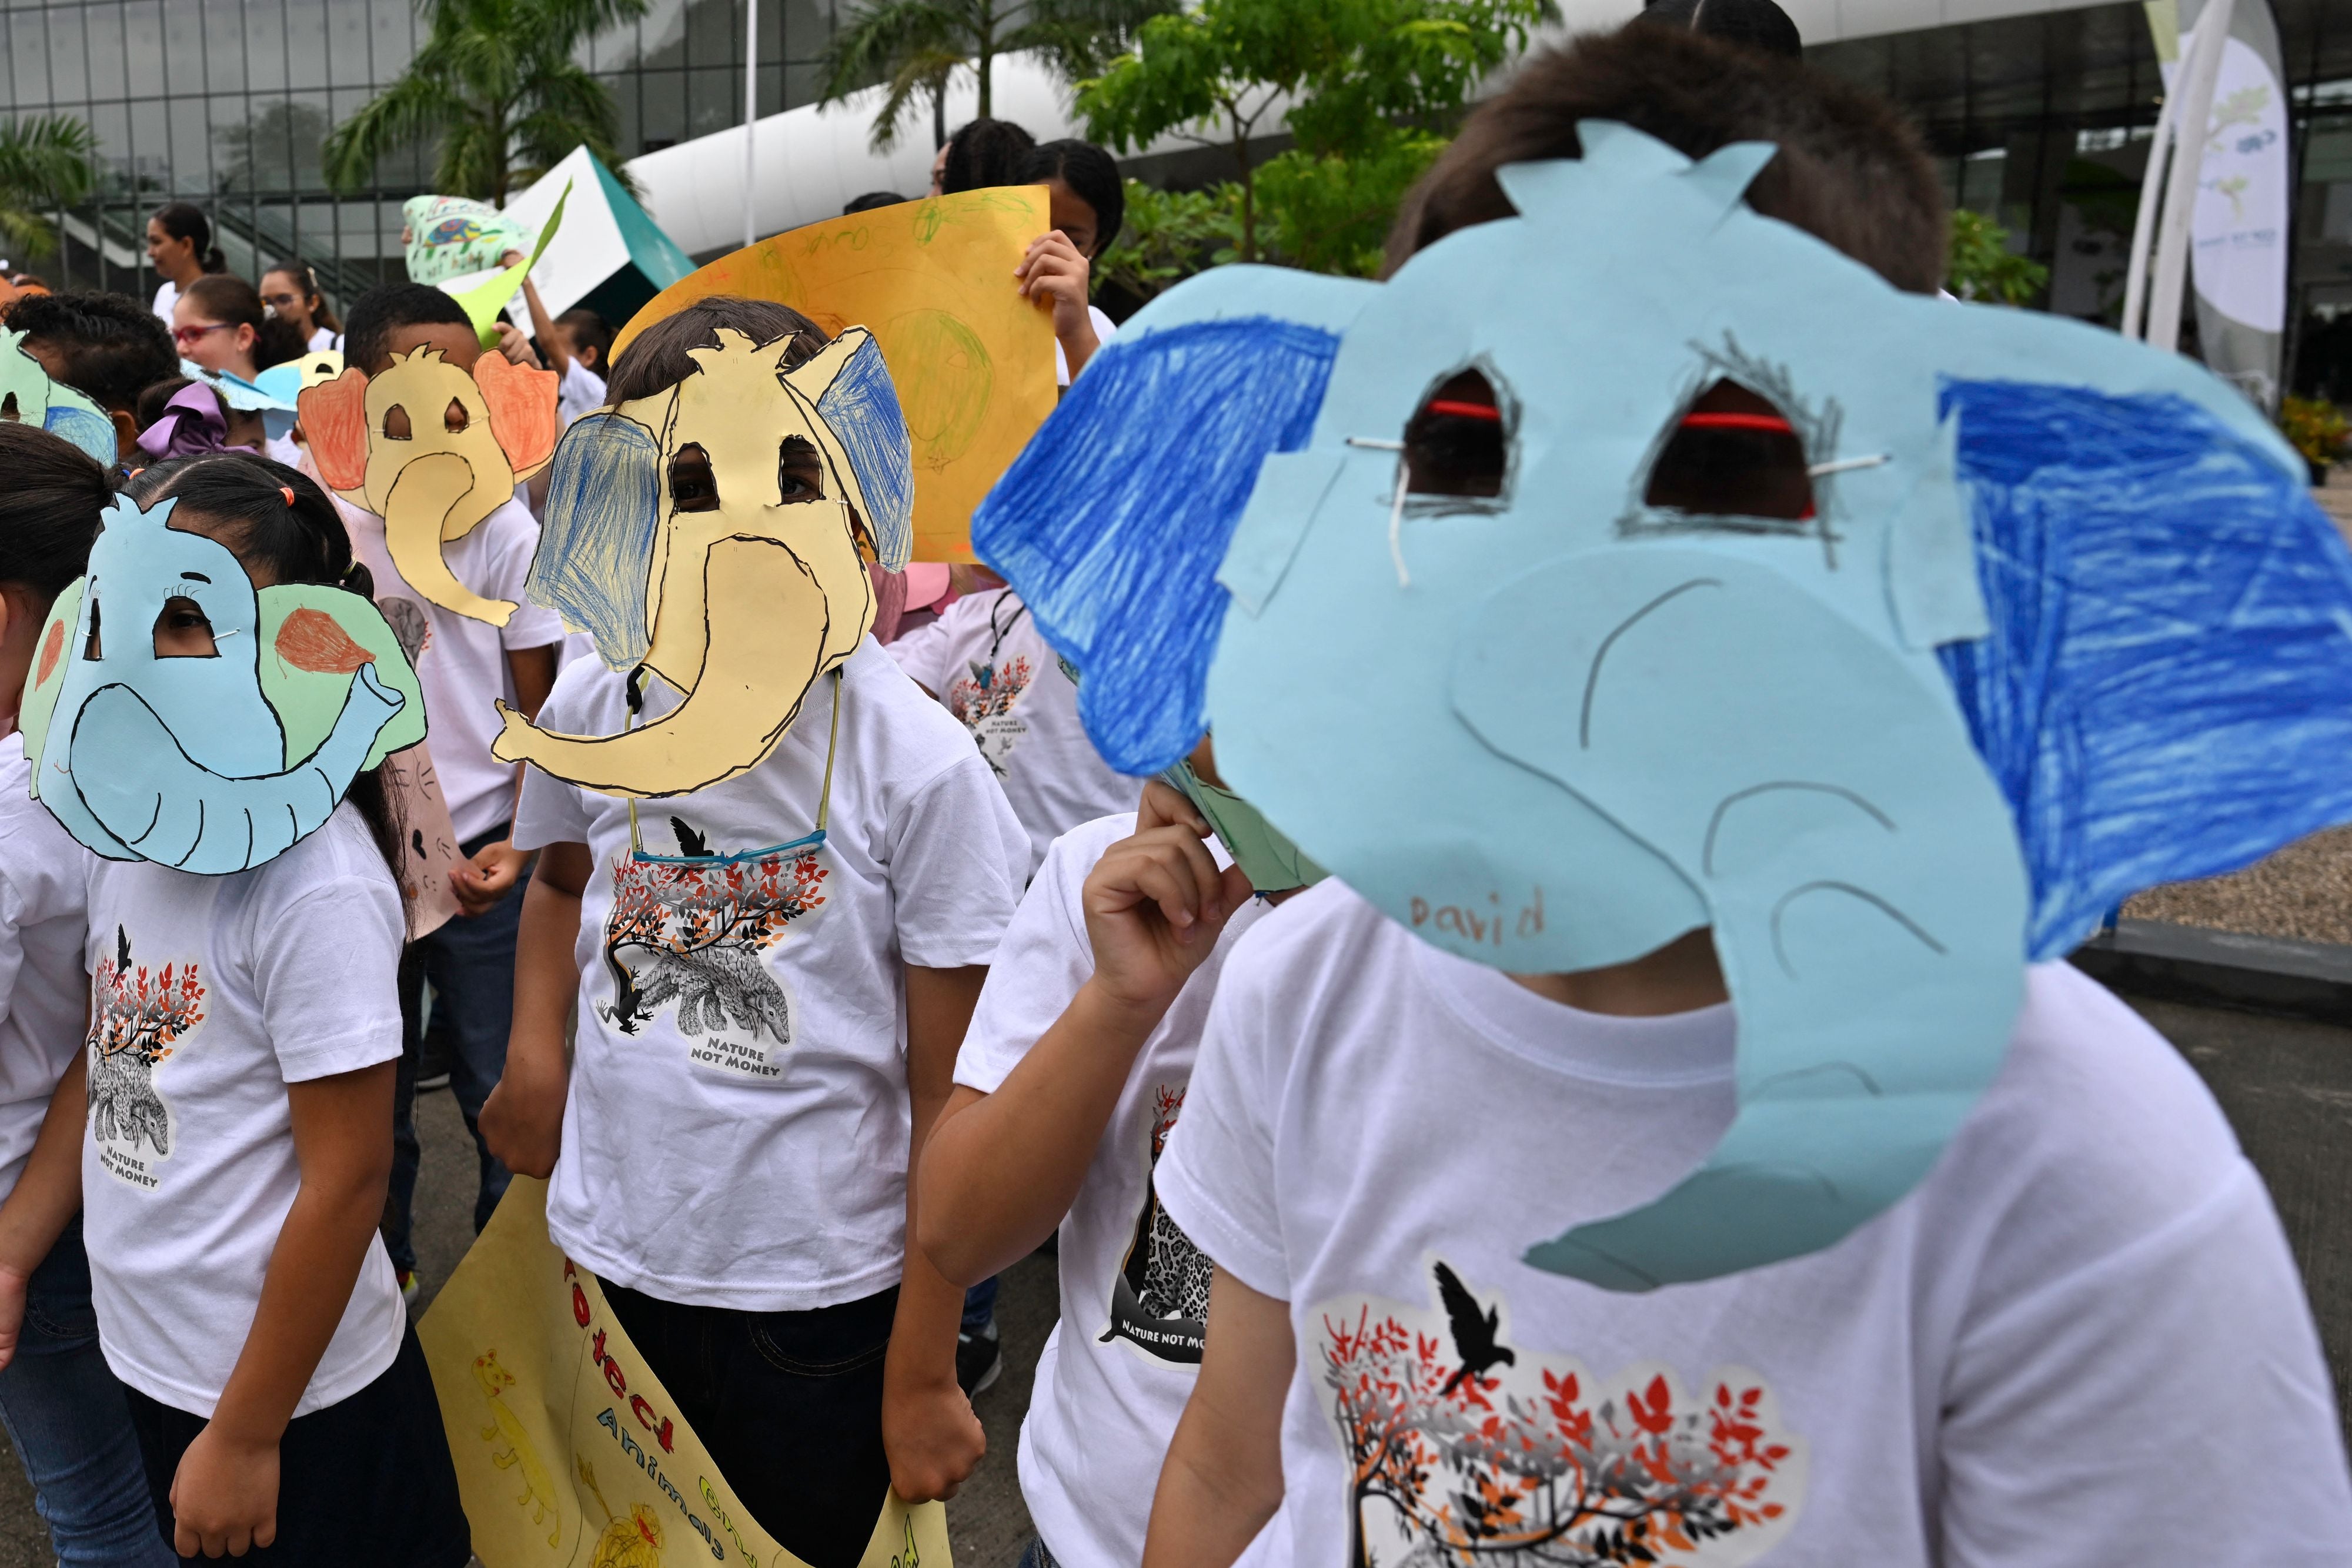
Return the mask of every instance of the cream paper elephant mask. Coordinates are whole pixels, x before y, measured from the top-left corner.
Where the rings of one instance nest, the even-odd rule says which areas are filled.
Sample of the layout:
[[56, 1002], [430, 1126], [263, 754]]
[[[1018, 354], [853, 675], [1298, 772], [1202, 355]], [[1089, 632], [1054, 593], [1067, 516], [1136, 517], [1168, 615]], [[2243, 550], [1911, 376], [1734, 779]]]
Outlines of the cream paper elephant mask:
[[545, 467], [555, 441], [556, 375], [516, 366], [497, 353], [484, 353], [469, 375], [427, 347], [394, 359], [392, 366], [373, 379], [355, 367], [299, 393], [299, 413], [320, 475], [338, 495], [383, 518], [387, 551], [404, 578], [426, 600], [454, 612], [503, 627], [516, 606], [477, 594], [457, 579], [443, 558], [442, 547], [463, 538], [513, 496], [516, 484]]
[[[34, 759], [33, 793], [79, 841], [105, 859], [149, 861], [201, 874], [229, 874], [264, 863], [325, 823], [357, 774], [425, 738], [425, 713], [420, 687], [392, 631], [368, 599], [332, 585], [285, 584], [257, 590], [235, 555], [209, 537], [168, 527], [173, 498], [146, 509], [118, 497], [91, 552], [88, 573], [60, 594], [40, 634], [21, 713], [27, 756]], [[208, 657], [158, 655], [153, 630], [161, 611], [181, 599], [194, 603], [210, 624], [218, 651]]]
[[[848, 657], [871, 628], [876, 602], [858, 542], [862, 532], [886, 569], [903, 568], [910, 549], [912, 483], [908, 430], [878, 346], [863, 328], [850, 328], [803, 365], [784, 368], [790, 338], [765, 344], [722, 328], [717, 346], [689, 351], [698, 369], [673, 388], [579, 419], [558, 445], [541, 540], [526, 591], [593, 641], [614, 670], [649, 669], [688, 697], [675, 712], [619, 736], [577, 737], [541, 730], [510, 711], [493, 754], [608, 794], [647, 797], [688, 792], [744, 771], [766, 758], [797, 715], [809, 686]], [[792, 475], [814, 457], [820, 477], [814, 489]]]

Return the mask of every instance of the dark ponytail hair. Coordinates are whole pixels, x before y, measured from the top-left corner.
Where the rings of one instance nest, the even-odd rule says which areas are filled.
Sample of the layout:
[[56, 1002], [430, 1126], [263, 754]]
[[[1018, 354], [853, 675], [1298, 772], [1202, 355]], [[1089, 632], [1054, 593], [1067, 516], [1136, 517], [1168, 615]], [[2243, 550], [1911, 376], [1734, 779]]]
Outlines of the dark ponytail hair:
[[981, 117], [966, 123], [950, 135], [941, 181], [943, 194], [1015, 183], [1014, 170], [1020, 160], [1037, 145], [1032, 134], [1015, 122]]
[[288, 259], [279, 262], [265, 270], [264, 278], [274, 273], [281, 273], [291, 278], [309, 309], [310, 318], [315, 325], [339, 335], [344, 330], [342, 322], [328, 305], [310, 267], [298, 260]]
[[299, 358], [309, 350], [307, 339], [293, 323], [268, 313], [257, 290], [243, 278], [223, 274], [196, 278], [182, 294], [198, 308], [227, 324], [251, 326], [256, 335], [252, 353], [257, 371]]
[[106, 471], [73, 444], [34, 425], [0, 420], [0, 471], [8, 476], [0, 489], [0, 585], [22, 588], [34, 598], [44, 613], [64, 589], [86, 572], [89, 550], [113, 492]]
[[226, 267], [222, 251], [212, 244], [212, 225], [203, 211], [191, 203], [174, 201], [158, 209], [152, 216], [172, 238], [192, 242], [203, 271], [207, 274], [221, 274]]
[[[166, 462], [133, 473], [123, 490], [144, 508], [167, 497], [177, 499], [172, 525], [211, 537], [236, 556], [248, 571], [283, 584], [307, 583], [337, 586], [373, 602], [373, 583], [366, 567], [356, 560], [341, 517], [323, 490], [300, 471], [261, 456], [240, 452], [220, 452]], [[404, 831], [396, 800], [386, 787], [380, 768], [355, 776], [346, 796], [362, 814], [397, 887], [400, 883]]]
[[1108, 250], [1124, 224], [1124, 184], [1117, 162], [1101, 147], [1077, 139], [1065, 139], [1038, 145], [1023, 157], [1014, 169], [1013, 184], [1032, 184], [1058, 179], [1097, 213], [1097, 231], [1091, 260]]

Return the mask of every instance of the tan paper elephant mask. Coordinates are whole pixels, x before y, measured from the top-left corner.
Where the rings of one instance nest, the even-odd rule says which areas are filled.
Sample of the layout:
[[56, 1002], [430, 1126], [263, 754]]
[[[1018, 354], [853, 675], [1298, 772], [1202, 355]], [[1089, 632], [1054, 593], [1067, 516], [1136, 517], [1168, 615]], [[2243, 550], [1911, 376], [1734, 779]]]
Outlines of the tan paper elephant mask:
[[572, 737], [541, 730], [510, 711], [493, 754], [608, 794], [650, 796], [687, 792], [749, 769], [768, 756], [798, 713], [808, 687], [850, 655], [871, 627], [876, 602], [858, 542], [862, 534], [886, 569], [903, 568], [911, 548], [910, 440], [881, 351], [864, 328], [850, 328], [801, 366], [783, 368], [790, 338], [763, 345], [725, 328], [716, 347], [689, 350], [698, 369], [674, 388], [579, 419], [557, 448], [542, 535], [526, 591], [593, 642], [614, 670], [650, 669], [688, 697], [671, 714], [619, 737]]
[[394, 355], [393, 366], [373, 379], [355, 367], [299, 394], [299, 412], [321, 476], [338, 495], [383, 518], [388, 553], [406, 581], [429, 601], [460, 614], [503, 627], [517, 606], [478, 596], [456, 579], [442, 557], [442, 546], [462, 538], [513, 495], [515, 485], [547, 465], [556, 437], [556, 374], [518, 367], [496, 353], [484, 353], [469, 374], [446, 361], [436, 349]]

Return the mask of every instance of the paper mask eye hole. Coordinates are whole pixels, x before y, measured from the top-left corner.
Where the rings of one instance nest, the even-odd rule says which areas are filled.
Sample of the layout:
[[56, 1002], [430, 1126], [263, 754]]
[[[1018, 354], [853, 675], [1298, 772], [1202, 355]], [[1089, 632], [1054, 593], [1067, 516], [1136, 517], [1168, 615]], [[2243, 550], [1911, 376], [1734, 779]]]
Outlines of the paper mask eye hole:
[[1814, 506], [1804, 446], [1784, 411], [1759, 393], [1728, 379], [1717, 381], [1683, 413], [1653, 467], [1643, 501], [1648, 507], [1710, 517], [1748, 517], [1799, 521], [1813, 517]]
[[812, 442], [800, 435], [787, 435], [780, 444], [779, 465], [779, 497], [782, 504], [795, 504], [821, 499], [824, 495], [824, 465], [822, 457]]
[[11, 390], [0, 401], [0, 421], [21, 423], [21, 414], [16, 393]]
[[103, 658], [100, 631], [100, 603], [93, 593], [90, 604], [89, 633], [86, 638], [82, 657], [88, 661], [100, 661]]
[[210, 621], [194, 601], [180, 595], [168, 599], [157, 616], [152, 632], [153, 655], [158, 658], [216, 657], [218, 652]]
[[1507, 464], [1508, 444], [1503, 412], [1493, 385], [1485, 374], [1474, 369], [1456, 374], [1440, 384], [1407, 423], [1404, 439], [1408, 494], [1495, 498], [1502, 494]]
[[720, 500], [716, 481], [707, 453], [698, 444], [688, 444], [680, 448], [670, 464], [670, 493], [675, 512], [710, 511], [719, 509]]
[[470, 424], [470, 417], [462, 402], [453, 397], [443, 413], [443, 420], [446, 433], [453, 434], [463, 433]]
[[394, 404], [385, 413], [383, 424], [383, 433], [387, 439], [406, 441], [413, 438], [412, 423], [404, 405]]

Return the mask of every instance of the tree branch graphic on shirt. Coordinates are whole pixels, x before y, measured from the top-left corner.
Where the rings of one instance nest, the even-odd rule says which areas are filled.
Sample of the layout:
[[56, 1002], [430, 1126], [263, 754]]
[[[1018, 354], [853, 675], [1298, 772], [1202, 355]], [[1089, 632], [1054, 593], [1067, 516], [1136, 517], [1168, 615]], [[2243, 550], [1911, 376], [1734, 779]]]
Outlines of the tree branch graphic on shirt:
[[1012, 713], [1015, 703], [1029, 685], [1033, 671], [1028, 656], [1017, 654], [1000, 663], [969, 662], [969, 677], [953, 682], [947, 695], [948, 710], [969, 729], [982, 757], [1000, 779], [1007, 774], [1006, 761], [1017, 742], [1028, 732], [1025, 723]]
[[[1150, 1175], [1128, 1252], [1113, 1280], [1108, 1325], [1099, 1336], [1102, 1343], [1123, 1338], [1157, 1360], [1196, 1366], [1202, 1358], [1209, 1291], [1214, 1267], [1161, 1206]], [[1155, 1168], [1182, 1106], [1185, 1088], [1162, 1084], [1155, 1087], [1150, 1143], [1150, 1165]]]
[[151, 1148], [157, 1160], [170, 1155], [174, 1140], [174, 1119], [153, 1082], [154, 1070], [203, 1019], [205, 992], [194, 960], [164, 965], [158, 973], [133, 962], [127, 929], [118, 925], [116, 955], [100, 959], [93, 977], [91, 1015], [87, 1036], [89, 1119], [104, 1168], [124, 1181], [152, 1191], [160, 1182], [141, 1149]]
[[1719, 1368], [1693, 1397], [1670, 1367], [1638, 1363], [1602, 1381], [1573, 1359], [1508, 1345], [1500, 1303], [1483, 1305], [1443, 1261], [1433, 1267], [1442, 1314], [1363, 1297], [1322, 1304], [1318, 1395], [1349, 1465], [1350, 1563], [1581, 1568], [1643, 1563], [1708, 1568], [1749, 1562], [1780, 1541], [1794, 1523], [1804, 1494], [1807, 1446], [1782, 1427], [1772, 1393], [1759, 1376], [1735, 1367]]
[[[677, 1027], [689, 1038], [688, 1057], [698, 1064], [761, 1079], [776, 1079], [782, 1071], [764, 1040], [782, 1049], [793, 1041], [793, 1004], [787, 990], [764, 960], [791, 924], [826, 902], [820, 890], [829, 873], [812, 852], [705, 867], [640, 861], [624, 852], [614, 862], [614, 893], [603, 949], [615, 986], [614, 1000], [597, 1010], [622, 1033], [635, 1035], [665, 1008], [675, 1007]], [[679, 818], [671, 819], [683, 855], [710, 854], [703, 837]]]

